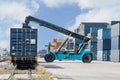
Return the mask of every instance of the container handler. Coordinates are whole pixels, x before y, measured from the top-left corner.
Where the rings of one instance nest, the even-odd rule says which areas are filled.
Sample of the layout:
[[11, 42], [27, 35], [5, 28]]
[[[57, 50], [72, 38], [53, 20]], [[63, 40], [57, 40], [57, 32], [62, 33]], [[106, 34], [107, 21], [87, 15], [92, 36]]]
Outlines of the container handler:
[[[53, 24], [49, 22], [30, 16], [27, 16], [23, 25], [23, 27], [27, 28], [31, 28], [29, 26], [29, 24], [31, 21], [36, 23], [40, 25], [41, 26], [51, 29], [64, 34], [68, 36], [65, 41], [61, 44], [57, 50], [58, 51], [52, 52], [48, 52], [50, 53], [46, 54], [44, 58], [46, 62], [53, 62], [55, 60], [82, 60], [82, 62], [87, 63], [89, 63], [93, 60], [94, 54], [91, 50], [87, 49], [87, 45], [89, 40], [91, 39], [87, 37], [73, 32], [63, 28], [59, 26]], [[61, 51], [61, 49], [68, 40], [70, 36], [71, 37], [72, 37], [81, 41], [81, 44], [80, 42], [79, 47], [77, 51]]]

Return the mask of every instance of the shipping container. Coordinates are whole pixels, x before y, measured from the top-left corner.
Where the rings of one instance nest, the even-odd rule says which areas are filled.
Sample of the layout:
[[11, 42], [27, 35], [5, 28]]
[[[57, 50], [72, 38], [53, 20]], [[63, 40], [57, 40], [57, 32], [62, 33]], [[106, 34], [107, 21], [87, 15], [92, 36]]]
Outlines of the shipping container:
[[63, 42], [65, 40], [63, 39], [57, 39], [57, 42]]
[[[97, 33], [97, 30], [101, 28], [107, 28], [108, 24], [109, 23], [103, 23], [89, 22], [82, 22], [79, 26], [76, 32], [79, 34], [87, 36], [87, 34], [92, 32]], [[97, 35], [96, 34], [96, 36], [97, 36]]]
[[120, 21], [111, 21], [111, 25], [116, 25], [114, 24], [120, 23]]
[[111, 26], [111, 37], [115, 37], [120, 36], [120, 23], [118, 23], [116, 24]]
[[110, 61], [110, 50], [101, 50], [97, 51], [97, 60], [106, 61]]
[[113, 49], [115, 50], [111, 50], [111, 54], [110, 57], [111, 61], [116, 62], [120, 62], [120, 49]]
[[97, 60], [98, 60], [102, 61], [103, 59], [103, 51], [101, 50], [99, 51], [97, 51]]
[[102, 50], [103, 48], [103, 40], [98, 40], [97, 43], [97, 50]]
[[94, 60], [98, 59], [97, 58], [96, 54], [97, 56], [97, 42], [95, 42], [89, 41], [88, 44], [87, 48], [91, 50], [93, 53], [94, 51], [95, 56], [94, 54]]
[[57, 39], [53, 39], [53, 42], [57, 42]]
[[104, 29], [99, 29], [98, 31], [98, 35], [97, 39], [99, 40], [100, 39], [110, 39], [111, 37], [111, 29], [109, 28], [102, 28]]
[[103, 61], [110, 61], [110, 50], [103, 50]]
[[87, 37], [89, 37], [91, 42], [97, 42], [97, 33], [89, 33], [88, 32]]
[[98, 40], [97, 45], [97, 50], [110, 50], [111, 48], [111, 39], [104, 39], [102, 40]]
[[111, 49], [120, 49], [120, 36], [118, 37], [112, 37], [111, 40]]
[[12, 58], [15, 58], [16, 56], [17, 60], [21, 60], [22, 58], [29, 59], [34, 59], [35, 57], [36, 55], [37, 57], [37, 29], [33, 29], [23, 28], [11, 28], [11, 32], [10, 43], [10, 56], [11, 54]]

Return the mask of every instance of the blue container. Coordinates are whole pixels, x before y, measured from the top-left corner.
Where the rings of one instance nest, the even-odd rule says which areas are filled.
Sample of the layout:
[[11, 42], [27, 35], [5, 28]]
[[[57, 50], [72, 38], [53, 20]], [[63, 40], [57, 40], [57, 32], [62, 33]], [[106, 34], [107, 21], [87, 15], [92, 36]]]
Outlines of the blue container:
[[111, 21], [111, 25], [116, 25], [114, 24], [120, 23], [120, 21]]
[[111, 40], [111, 49], [120, 49], [120, 36], [116, 37], [112, 37]]
[[103, 50], [103, 61], [110, 61], [110, 50]]
[[87, 36], [89, 37], [91, 42], [97, 42], [97, 33], [89, 33]]
[[97, 42], [93, 42], [89, 41], [88, 45], [88, 49], [90, 49], [93, 53], [94, 51], [95, 56], [94, 59], [96, 60], [97, 59], [96, 54], [97, 56]]
[[91, 22], [82, 22], [79, 27], [78, 33], [83, 35], [87, 36], [88, 33], [97, 33], [98, 29], [103, 28], [107, 28], [108, 24], [109, 23], [103, 23], [99, 22], [101, 23]]
[[99, 29], [98, 32], [98, 37], [96, 38], [101, 39], [110, 39], [111, 37], [111, 29], [109, 28], [102, 28], [104, 29]]
[[97, 53], [97, 60], [106, 61], [110, 61], [110, 50], [98, 50]]
[[102, 40], [98, 40], [97, 45], [97, 50], [110, 50], [111, 48], [111, 39], [104, 39]]
[[11, 31], [11, 35], [10, 39], [11, 37], [10, 42], [10, 52], [11, 56], [17, 57], [21, 57], [19, 58], [23, 57], [30, 58], [31, 57], [35, 57], [37, 54], [37, 29], [33, 29], [19, 28], [12, 28]]
[[103, 50], [110, 50], [111, 48], [111, 39], [103, 39]]

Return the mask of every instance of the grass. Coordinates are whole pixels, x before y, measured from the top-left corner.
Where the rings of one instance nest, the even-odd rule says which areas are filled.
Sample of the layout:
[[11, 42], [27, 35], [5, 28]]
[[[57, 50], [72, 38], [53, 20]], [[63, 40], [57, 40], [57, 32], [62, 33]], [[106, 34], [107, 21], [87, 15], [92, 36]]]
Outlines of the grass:
[[48, 73], [46, 69], [43, 67], [39, 65], [37, 65], [36, 68], [36, 73], [41, 75], [41, 77], [35, 78], [34, 76], [33, 80], [54, 80], [52, 74]]
[[33, 80], [53, 80], [53, 77], [49, 74], [45, 74], [43, 75], [39, 78], [33, 78]]
[[13, 76], [12, 80], [20, 80], [18, 78], [14, 78]]
[[0, 69], [0, 74], [4, 74], [5, 72], [5, 70], [1, 68]]
[[18, 74], [28, 74], [28, 70], [15, 70], [15, 72], [13, 73]]
[[41, 66], [38, 66], [37, 64], [36, 69], [36, 73], [39, 74], [45, 74], [46, 72], [45, 68]]
[[[39, 65], [36, 65], [35, 71], [35, 75], [36, 74], [41, 76], [35, 77], [33, 75], [33, 79], [31, 80], [54, 80], [54, 78], [52, 74], [48, 72], [47, 71], [45, 68]], [[28, 70], [15, 70], [14, 74], [28, 74]], [[25, 79], [21, 79], [13, 77], [12, 80], [23, 80]], [[4, 70], [2, 69], [0, 69], [0, 74], [4, 74]]]

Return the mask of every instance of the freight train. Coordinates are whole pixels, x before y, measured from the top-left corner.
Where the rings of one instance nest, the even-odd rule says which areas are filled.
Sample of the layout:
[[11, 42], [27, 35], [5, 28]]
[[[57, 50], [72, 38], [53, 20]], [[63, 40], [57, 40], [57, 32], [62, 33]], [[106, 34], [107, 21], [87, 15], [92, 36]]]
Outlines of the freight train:
[[35, 65], [37, 62], [37, 29], [25, 28], [11, 28], [10, 43], [10, 49], [11, 63], [12, 61], [13, 65], [24, 66], [28, 66]]

